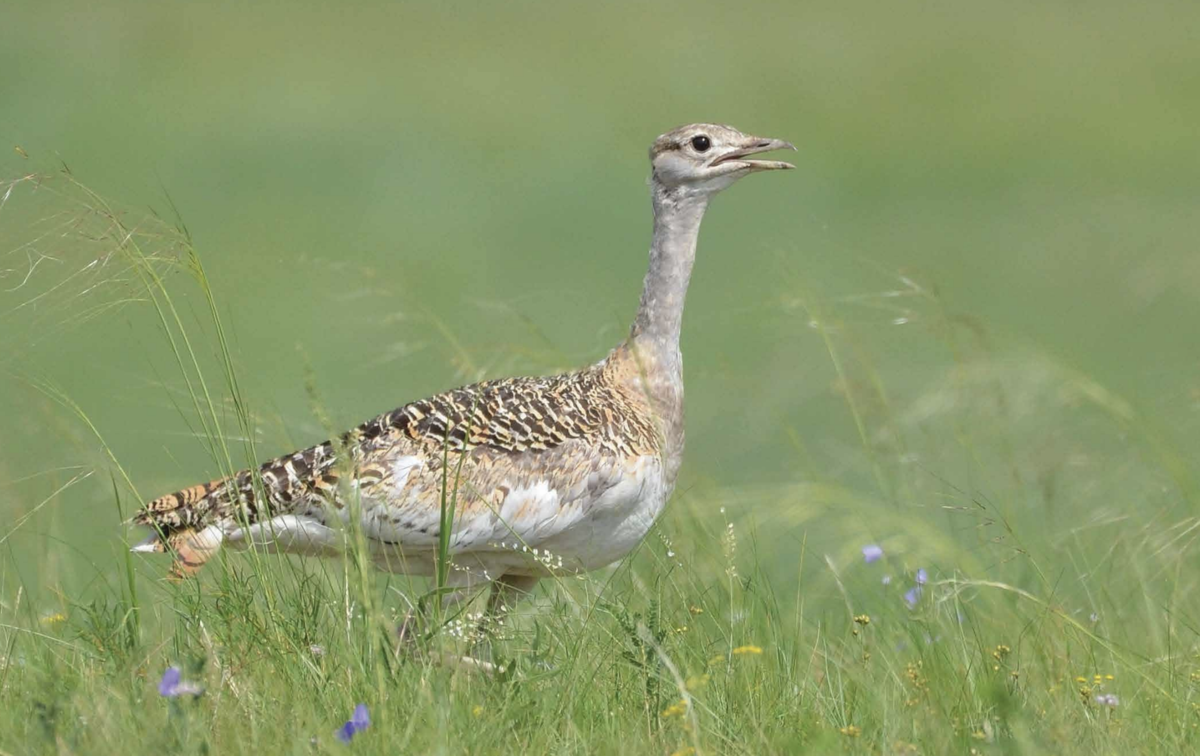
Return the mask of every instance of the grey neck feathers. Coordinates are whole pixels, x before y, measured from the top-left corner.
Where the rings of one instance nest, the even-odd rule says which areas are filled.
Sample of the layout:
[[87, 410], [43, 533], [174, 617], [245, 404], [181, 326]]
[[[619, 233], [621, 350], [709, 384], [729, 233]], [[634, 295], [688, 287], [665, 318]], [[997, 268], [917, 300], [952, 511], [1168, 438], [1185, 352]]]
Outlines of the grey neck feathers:
[[685, 298], [695, 258], [699, 230], [709, 196], [669, 191], [654, 181], [652, 194], [654, 221], [649, 268], [645, 278], [640, 304], [630, 335], [631, 342], [654, 353], [669, 370], [682, 371], [679, 343]]

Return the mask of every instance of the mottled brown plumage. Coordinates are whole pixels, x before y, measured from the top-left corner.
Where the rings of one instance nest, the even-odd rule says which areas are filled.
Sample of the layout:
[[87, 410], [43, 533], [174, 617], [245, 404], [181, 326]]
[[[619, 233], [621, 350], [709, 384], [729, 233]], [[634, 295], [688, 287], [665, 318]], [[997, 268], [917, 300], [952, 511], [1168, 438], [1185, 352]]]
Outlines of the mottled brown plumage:
[[[451, 476], [459, 477], [459, 506], [466, 512], [475, 507], [477, 499], [492, 499], [505, 492], [500, 480], [489, 486], [488, 478], [501, 477], [525, 454], [549, 453], [576, 439], [591, 456], [617, 459], [659, 454], [663, 445], [663, 430], [657, 427], [651, 404], [631, 355], [623, 347], [599, 364], [580, 371], [545, 377], [509, 378], [482, 382], [416, 401], [363, 423], [338, 438], [268, 461], [255, 470], [244, 470], [231, 477], [189, 487], [151, 501], [134, 519], [137, 524], [152, 527], [170, 538], [233, 518], [247, 525], [284, 513], [319, 514], [327, 504], [340, 509], [346, 505], [338, 481], [348, 472], [360, 496], [369, 498], [392, 483], [394, 464], [398, 458], [420, 455], [440, 485], [445, 459], [449, 454]], [[457, 470], [462, 453], [467, 453], [466, 475]]]

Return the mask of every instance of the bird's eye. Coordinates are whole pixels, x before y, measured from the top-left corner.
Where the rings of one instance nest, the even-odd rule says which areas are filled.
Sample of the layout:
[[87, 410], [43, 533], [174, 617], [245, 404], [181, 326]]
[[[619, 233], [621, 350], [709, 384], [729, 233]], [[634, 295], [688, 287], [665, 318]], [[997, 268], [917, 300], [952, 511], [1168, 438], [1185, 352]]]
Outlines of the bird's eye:
[[707, 136], [701, 135], [696, 135], [691, 140], [691, 146], [698, 152], [705, 152], [710, 148], [711, 144], [710, 140]]

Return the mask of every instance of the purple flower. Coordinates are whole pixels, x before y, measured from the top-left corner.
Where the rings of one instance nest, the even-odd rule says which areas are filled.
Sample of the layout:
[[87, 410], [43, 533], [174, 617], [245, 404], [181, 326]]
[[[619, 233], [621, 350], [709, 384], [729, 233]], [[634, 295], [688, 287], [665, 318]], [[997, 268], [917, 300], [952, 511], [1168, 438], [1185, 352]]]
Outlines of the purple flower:
[[340, 742], [349, 743], [357, 733], [369, 728], [370, 720], [368, 710], [366, 704], [360, 703], [356, 707], [350, 720], [344, 723], [344, 725], [336, 731], [335, 735]]
[[862, 546], [862, 553], [865, 562], [869, 564], [877, 561], [882, 558], [884, 552], [880, 546], [873, 544]]
[[179, 668], [175, 667], [170, 667], [165, 670], [160, 681], [158, 688], [160, 696], [169, 697], [175, 695], [175, 691], [181, 680], [181, 672]]
[[915, 608], [919, 601], [922, 593], [922, 589], [920, 585], [917, 585], [907, 591], [904, 595], [904, 599], [908, 604], [910, 608]]
[[916, 573], [916, 583], [919, 585], [924, 585], [927, 581], [928, 578], [926, 570], [923, 568], [919, 568]]
[[1102, 694], [1095, 696], [1096, 703], [1116, 708], [1119, 704], [1119, 698], [1114, 694]]
[[164, 672], [158, 686], [159, 696], [168, 697], [177, 697], [183, 695], [200, 695], [203, 690], [199, 685], [182, 680], [181, 670], [177, 667], [171, 666]]

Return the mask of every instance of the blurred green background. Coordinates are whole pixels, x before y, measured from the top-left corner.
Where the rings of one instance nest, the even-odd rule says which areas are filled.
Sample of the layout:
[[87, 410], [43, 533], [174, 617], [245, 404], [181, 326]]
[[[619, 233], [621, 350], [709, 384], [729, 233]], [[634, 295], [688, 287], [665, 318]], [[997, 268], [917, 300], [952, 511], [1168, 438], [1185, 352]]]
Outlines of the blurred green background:
[[[1113, 416], [1132, 411], [1157, 443], [1186, 450], [1200, 437], [1200, 380], [1196, 324], [1200, 318], [1200, 9], [1194, 2], [928, 2], [607, 3], [17, 2], [0, 7], [0, 166], [6, 179], [63, 161], [80, 181], [126, 209], [177, 207], [205, 261], [258, 425], [259, 452], [277, 454], [325, 437], [305, 382], [340, 427], [456, 383], [593, 362], [623, 336], [637, 301], [650, 231], [646, 149], [656, 135], [681, 123], [708, 119], [796, 143], [798, 171], [750, 178], [715, 202], [706, 221], [684, 329], [690, 446], [676, 507], [690, 507], [689, 490], [772, 491], [822, 476], [906, 507], [922, 494], [890, 483], [892, 466], [916, 464], [915, 478], [1001, 500], [1015, 479], [1022, 494], [1008, 503], [1035, 521], [1080, 522], [1095, 504], [1047, 506], [1063, 474], [1112, 492], [1117, 509], [1137, 505], [1121, 492], [1128, 468], [1112, 460], [1140, 454], [1120, 426], [1076, 418], [1071, 442], [1038, 397], [1036, 364], [1081, 375]], [[83, 425], [28, 384], [30, 378], [56, 385], [88, 414], [146, 498], [218, 473], [178, 408], [182, 385], [151, 308], [139, 303], [86, 320], [56, 282], [95, 258], [71, 237], [42, 241], [52, 259], [32, 271], [22, 244], [59, 209], [19, 187], [0, 213], [0, 536], [22, 581], [45, 584], [107, 571], [121, 535], [104, 460]], [[988, 355], [987, 376], [1019, 375], [1002, 450], [990, 455], [988, 423], [973, 414], [939, 426], [929, 403], [964, 374], [959, 347]], [[863, 417], [870, 445], [888, 445], [898, 427], [908, 428], [907, 451], [872, 471], [847, 402], [855, 381], [834, 371], [826, 338], [856, 367], [859, 381], [884, 385], [889, 406]], [[798, 500], [753, 494], [745, 507], [787, 544], [799, 542], [804, 524], [780, 513]], [[187, 320], [205, 329], [204, 303], [186, 274], [170, 279]], [[100, 472], [56, 497], [76, 464]], [[976, 433], [984, 451], [972, 458], [949, 440]], [[1116, 456], [1075, 455], [1080, 443], [1116, 449]], [[875, 538], [868, 512], [840, 512]]]

